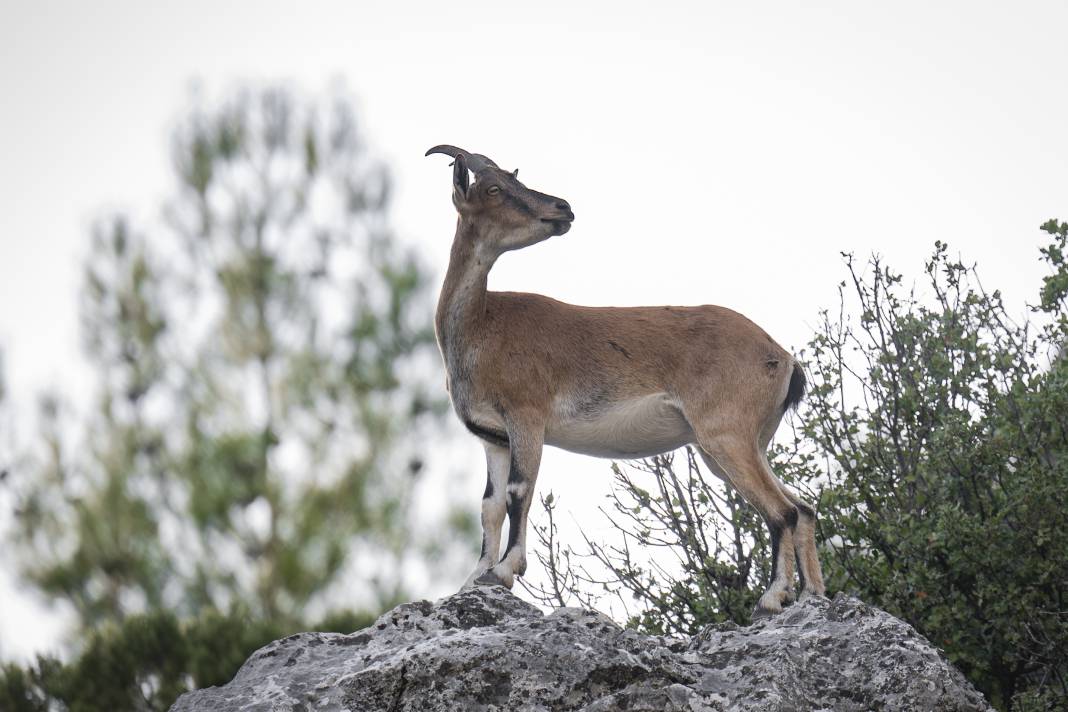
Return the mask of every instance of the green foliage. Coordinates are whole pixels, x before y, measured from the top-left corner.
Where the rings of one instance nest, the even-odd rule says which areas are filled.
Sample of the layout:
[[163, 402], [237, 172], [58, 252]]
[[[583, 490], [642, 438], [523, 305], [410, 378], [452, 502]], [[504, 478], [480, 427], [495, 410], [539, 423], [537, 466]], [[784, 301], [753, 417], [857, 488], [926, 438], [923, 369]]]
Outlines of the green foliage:
[[770, 575], [768, 558], [762, 554], [768, 539], [759, 515], [733, 490], [701, 472], [690, 449], [685, 450], [686, 469], [677, 467], [675, 454], [662, 455], [625, 467], [613, 464], [614, 479], [609, 508], [604, 513], [619, 539], [608, 544], [586, 537], [586, 551], [578, 555], [573, 548], [559, 544], [553, 517], [557, 505], [551, 495], [541, 503], [548, 515], [548, 523], [534, 526], [540, 546], [533, 552], [548, 573], [549, 585], [527, 587], [535, 597], [549, 605], [572, 605], [571, 598], [591, 608], [604, 596], [616, 599], [628, 613], [628, 625], [649, 634], [694, 634], [709, 623], [746, 622], [759, 595], [759, 583]]
[[[0, 668], [0, 709], [11, 712], [44, 712], [58, 707], [76, 712], [112, 712], [118, 710], [167, 710], [184, 691], [227, 683], [253, 651], [291, 632], [286, 626], [240, 613], [224, 614], [209, 609], [192, 620], [181, 621], [170, 611], [158, 611], [129, 617], [119, 624], [110, 624], [88, 635], [83, 653], [68, 665], [51, 656], [39, 656], [34, 663], [24, 667], [8, 664]], [[348, 633], [371, 624], [371, 617], [343, 612], [311, 626], [311, 630]]]
[[[197, 682], [209, 679], [196, 655], [237, 662], [266, 637], [306, 628], [310, 617], [353, 608], [377, 611], [405, 596], [412, 567], [434, 571], [458, 542], [445, 521], [429, 542], [418, 538], [430, 528], [412, 526], [412, 504], [423, 464], [414, 457], [443, 412], [424, 269], [412, 252], [400, 246], [388, 228], [389, 174], [368, 152], [344, 97], [310, 102], [284, 89], [244, 90], [213, 106], [199, 100], [174, 130], [171, 152], [176, 178], [174, 194], [162, 204], [163, 223], [142, 225], [120, 213], [94, 225], [81, 305], [85, 350], [99, 381], [90, 412], [78, 414], [57, 396], [41, 398], [41, 429], [32, 462], [9, 477], [15, 509], [11, 552], [26, 580], [46, 595], [72, 604], [82, 628], [84, 655], [68, 667], [47, 660], [32, 671], [33, 684], [66, 701], [62, 680], [97, 675], [112, 695], [129, 695], [135, 680], [82, 669], [95, 659], [157, 661], [159, 666], [129, 669], [158, 681], [157, 699], [166, 699], [189, 673]], [[182, 640], [190, 649], [153, 657], [154, 640]], [[27, 678], [9, 669], [8, 686]], [[118, 632], [96, 634], [98, 626], [119, 626]], [[353, 615], [338, 613], [333, 626]]]
[[[775, 448], [773, 465], [786, 481], [818, 504], [821, 556], [829, 590], [848, 590], [906, 620], [936, 644], [1000, 709], [1053, 709], [1068, 706], [1068, 671], [1062, 651], [1068, 650], [1068, 537], [1064, 525], [1068, 502], [1068, 300], [1067, 224], [1051, 221], [1042, 227], [1054, 238], [1040, 253], [1052, 272], [1044, 279], [1033, 319], [1018, 323], [1011, 318], [998, 291], [985, 291], [974, 268], [949, 258], [947, 246], [939, 242], [925, 269], [925, 291], [905, 287], [904, 278], [873, 258], [864, 270], [844, 254], [850, 278], [842, 284], [842, 308], [836, 317], [827, 312], [802, 358], [810, 370], [811, 387], [792, 441]], [[630, 624], [655, 632], [688, 632], [725, 619], [744, 621], [747, 606], [766, 584], [767, 562], [764, 527], [757, 517], [739, 518], [735, 510], [701, 505], [730, 495], [710, 486], [691, 458], [688, 477], [677, 476], [670, 460], [659, 459], [646, 466], [659, 490], [648, 494], [632, 479], [617, 474], [614, 525], [633, 546], [610, 551], [592, 542], [580, 563], [572, 565], [573, 552], [542, 548], [540, 556], [580, 599], [602, 590], [638, 604]], [[719, 541], [702, 532], [717, 526], [732, 534]], [[588, 574], [590, 562], [608, 575]]]
[[[1068, 502], [1068, 366], [1063, 359], [1050, 360], [1068, 340], [1064, 294], [1063, 227], [1050, 226], [1057, 240], [1041, 253], [1053, 269], [1042, 290], [1038, 323], [1014, 323], [997, 293], [984, 290], [974, 270], [950, 258], [941, 242], [925, 268], [933, 304], [922, 304], [913, 291], [905, 292], [900, 277], [873, 260], [869, 274], [863, 278], [847, 257], [858, 318], [855, 324], [827, 317], [810, 347], [809, 363], [815, 377], [802, 431], [829, 459], [830, 480], [819, 498], [829, 586], [848, 589], [910, 622], [939, 646], [998, 706], [1025, 708], [1024, 696], [1053, 694], [1068, 703], [1068, 672], [1061, 653], [1068, 645], [1063, 591], [1068, 583], [1068, 540], [1063, 525]], [[808, 462], [794, 460], [798, 479], [819, 480], [822, 474]]]

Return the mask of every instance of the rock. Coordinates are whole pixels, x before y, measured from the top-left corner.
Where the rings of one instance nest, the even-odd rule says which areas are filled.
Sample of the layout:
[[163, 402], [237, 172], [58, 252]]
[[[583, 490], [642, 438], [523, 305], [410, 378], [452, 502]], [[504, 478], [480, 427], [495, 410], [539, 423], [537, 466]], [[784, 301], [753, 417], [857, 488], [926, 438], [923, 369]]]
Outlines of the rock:
[[501, 587], [477, 587], [431, 603], [425, 601], [401, 605], [380, 617], [373, 626], [352, 634], [302, 633], [271, 643], [253, 654], [228, 685], [183, 694], [171, 712], [247, 710], [348, 710], [354, 712], [614, 711], [699, 712], [718, 710], [786, 711], [813, 710], [991, 710], [985, 700], [945, 658], [909, 625], [854, 598], [840, 595], [832, 601], [814, 598], [787, 608], [783, 613], [744, 628], [729, 624], [709, 627], [691, 639], [649, 636], [623, 629], [602, 614], [568, 607], [546, 615]]

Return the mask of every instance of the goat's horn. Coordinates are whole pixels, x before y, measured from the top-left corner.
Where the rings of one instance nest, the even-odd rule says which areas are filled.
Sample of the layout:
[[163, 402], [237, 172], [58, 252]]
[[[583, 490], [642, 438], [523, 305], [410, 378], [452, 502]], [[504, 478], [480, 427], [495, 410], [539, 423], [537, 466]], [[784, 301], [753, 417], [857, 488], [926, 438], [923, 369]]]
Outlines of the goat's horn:
[[428, 150], [425, 155], [428, 156], [435, 153], [447, 155], [455, 159], [458, 155], [462, 155], [466, 162], [469, 169], [476, 173], [487, 167], [497, 168], [497, 166], [492, 160], [485, 156], [480, 154], [473, 154], [469, 152], [451, 145], [438, 145]]

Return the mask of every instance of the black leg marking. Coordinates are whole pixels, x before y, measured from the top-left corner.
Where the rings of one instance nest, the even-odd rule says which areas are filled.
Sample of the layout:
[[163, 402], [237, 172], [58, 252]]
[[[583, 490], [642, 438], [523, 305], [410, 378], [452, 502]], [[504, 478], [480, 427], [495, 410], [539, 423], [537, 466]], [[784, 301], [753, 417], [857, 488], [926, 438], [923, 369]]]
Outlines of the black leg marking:
[[521, 528], [521, 522], [522, 498], [514, 494], [510, 494], [508, 499], [507, 510], [509, 521], [509, 536], [508, 543], [501, 560], [503, 560], [513, 548], [518, 545], [518, 541]]
[[772, 584], [777, 579], [778, 571], [778, 562], [780, 546], [780, 542], [783, 530], [781, 525], [769, 523], [769, 527], [771, 543], [771, 556], [772, 560], [771, 579]]
[[[797, 502], [795, 506], [800, 515], [804, 517], [814, 526], [816, 516], [816, 512], [811, 506], [804, 502]], [[807, 589], [807, 583], [801, 557], [798, 553], [796, 556], [796, 568], [802, 592]], [[799, 542], [795, 542], [795, 548]]]
[[799, 514], [798, 508], [796, 506], [790, 508], [784, 518], [784, 526], [791, 529], [795, 528], [798, 522]]
[[[487, 467], [487, 479], [486, 486], [483, 497], [483, 501], [489, 499], [494, 495], [494, 490], [491, 473]], [[486, 525], [484, 515], [483, 518], [482, 524], [483, 530], [481, 547], [480, 560], [484, 558], [487, 552], [487, 539], [485, 529]]]
[[[502, 560], [506, 557], [513, 547], [517, 545], [521, 528], [521, 514], [523, 498], [512, 492], [508, 493], [507, 511], [509, 522], [509, 536]], [[522, 484], [525, 480], [515, 458], [514, 451], [511, 455], [508, 481], [510, 486]]]
[[795, 529], [798, 521], [799, 513], [797, 507], [791, 506], [784, 516], [779, 520], [768, 521], [768, 525], [770, 533], [772, 552], [772, 564], [771, 579], [773, 583], [776, 580], [778, 575], [780, 544], [783, 531], [788, 528]]
[[510, 490], [508, 494], [507, 511], [509, 522], [509, 539], [502, 560], [506, 557], [513, 547], [517, 546], [521, 530], [523, 502], [524, 498], [512, 491], [512, 486], [522, 486], [526, 480], [517, 462], [514, 450], [512, 450], [510, 460], [510, 466], [508, 482]]
[[525, 479], [516, 461], [514, 451], [510, 457], [509, 479], [508, 480], [509, 484], [517, 484], [522, 483]]

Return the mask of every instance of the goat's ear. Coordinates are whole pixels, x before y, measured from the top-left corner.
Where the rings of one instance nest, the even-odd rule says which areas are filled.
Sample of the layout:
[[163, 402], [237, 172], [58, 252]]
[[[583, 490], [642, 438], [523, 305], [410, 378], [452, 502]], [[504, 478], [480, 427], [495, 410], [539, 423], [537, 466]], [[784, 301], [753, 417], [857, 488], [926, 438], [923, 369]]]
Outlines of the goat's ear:
[[465, 201], [469, 185], [469, 171], [463, 156], [458, 154], [454, 159], [453, 168], [453, 185], [455, 197]]

